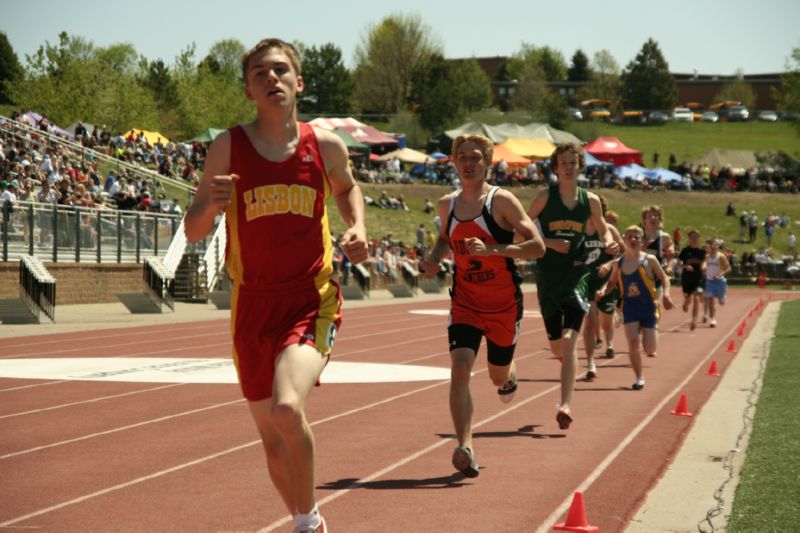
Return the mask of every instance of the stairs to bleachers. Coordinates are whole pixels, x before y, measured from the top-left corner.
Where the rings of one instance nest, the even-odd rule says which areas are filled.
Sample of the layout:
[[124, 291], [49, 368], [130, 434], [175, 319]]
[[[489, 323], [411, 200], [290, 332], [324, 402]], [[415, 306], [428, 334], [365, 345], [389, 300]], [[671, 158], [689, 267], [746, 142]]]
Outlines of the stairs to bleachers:
[[207, 303], [209, 296], [207, 288], [206, 270], [203, 258], [199, 252], [187, 251], [183, 255], [179, 265], [175, 273], [174, 286], [174, 300], [182, 302]]

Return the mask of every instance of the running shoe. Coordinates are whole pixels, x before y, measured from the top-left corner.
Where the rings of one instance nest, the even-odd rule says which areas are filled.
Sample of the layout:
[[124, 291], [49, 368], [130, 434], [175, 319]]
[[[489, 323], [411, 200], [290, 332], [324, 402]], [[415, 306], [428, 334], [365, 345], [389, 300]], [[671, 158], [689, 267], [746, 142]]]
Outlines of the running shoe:
[[294, 533], [328, 533], [328, 531], [324, 517], [320, 516], [320, 524], [315, 527], [311, 526], [305, 527], [295, 527]]
[[573, 420], [568, 409], [559, 408], [556, 418], [558, 424], [560, 429], [565, 430], [569, 428]]
[[711, 319], [709, 323], [709, 325], [711, 328], [715, 328], [717, 324], [716, 320], [715, 319]]
[[702, 320], [703, 323], [707, 323], [709, 319], [709, 316], [706, 314], [704, 314]]
[[692, 331], [696, 329], [696, 324], [693, 320], [690, 324], [690, 330]]
[[596, 365], [592, 364], [588, 368], [586, 376], [586, 380], [589, 381], [593, 381], [597, 376], [597, 372]]
[[452, 457], [452, 465], [465, 476], [469, 478], [474, 478], [479, 476], [479, 467], [473, 452], [470, 448], [459, 445], [454, 450]]
[[609, 346], [606, 351], [605, 354], [606, 358], [613, 358], [615, 354], [614, 348]]
[[653, 353], [649, 353], [648, 352], [647, 357], [654, 358], [656, 357], [656, 353], [655, 352]]
[[596, 338], [595, 349], [598, 349], [602, 347], [602, 340], [598, 338], [597, 340]]
[[504, 383], [497, 391], [497, 392], [502, 403], [510, 403], [514, 396], [517, 389], [517, 381], [516, 376], [512, 374], [509, 380]]
[[645, 385], [645, 380], [642, 378], [638, 378], [632, 386], [632, 390], [638, 391], [643, 389]]

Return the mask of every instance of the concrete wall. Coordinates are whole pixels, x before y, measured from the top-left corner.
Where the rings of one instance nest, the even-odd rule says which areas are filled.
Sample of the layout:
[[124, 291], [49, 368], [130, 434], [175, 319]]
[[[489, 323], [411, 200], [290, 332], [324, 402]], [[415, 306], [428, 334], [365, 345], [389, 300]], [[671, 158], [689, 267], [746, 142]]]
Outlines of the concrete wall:
[[[119, 301], [116, 295], [120, 293], [143, 291], [143, 264], [118, 264], [106, 265], [44, 262], [45, 266], [56, 281], [56, 305], [63, 305], [97, 303], [111, 303]], [[0, 299], [15, 298], [19, 297], [19, 263], [0, 263]]]

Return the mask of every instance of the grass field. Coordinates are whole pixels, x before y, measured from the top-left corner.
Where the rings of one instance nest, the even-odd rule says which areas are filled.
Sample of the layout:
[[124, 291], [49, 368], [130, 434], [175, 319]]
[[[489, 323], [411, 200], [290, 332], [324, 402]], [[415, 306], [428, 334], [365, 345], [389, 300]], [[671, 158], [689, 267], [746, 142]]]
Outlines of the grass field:
[[618, 138], [628, 146], [642, 151], [644, 164], [652, 167], [652, 154], [657, 150], [660, 155], [660, 165], [666, 166], [670, 153], [674, 153], [679, 163], [683, 161], [690, 161], [706, 153], [713, 148], [762, 151], [784, 151], [795, 159], [800, 159], [800, 137], [791, 123], [785, 122], [769, 123], [751, 121], [730, 123], [667, 123], [663, 125], [647, 127], [606, 124], [601, 122], [587, 123], [570, 123], [566, 128], [587, 142], [601, 136]]
[[742, 469], [740, 482], [737, 488], [727, 531], [733, 533], [798, 531], [798, 501], [800, 494], [800, 414], [797, 407], [797, 391], [800, 384], [800, 360], [797, 356], [796, 347], [800, 333], [797, 326], [800, 322], [800, 301], [791, 301], [782, 306], [763, 381], [763, 387], [759, 397], [746, 459]]
[[[797, 234], [800, 230], [800, 226], [794, 221], [800, 221], [800, 199], [792, 194], [697, 192], [671, 191], [664, 192], [620, 191], [601, 188], [600, 193], [607, 197], [609, 208], [621, 214], [620, 229], [640, 222], [641, 207], [653, 204], [662, 205], [665, 209], [665, 230], [671, 234], [677, 225], [682, 228], [685, 242], [689, 227], [698, 229], [704, 237], [716, 236], [722, 238], [728, 247], [733, 248], [739, 257], [743, 251], [755, 250], [767, 244], [765, 233], [760, 228], [756, 242], [748, 244], [738, 242], [739, 232], [738, 217], [725, 217], [724, 213], [728, 202], [733, 202], [738, 213], [742, 209], [755, 210], [762, 219], [768, 213], [780, 214], [785, 212], [792, 221], [790, 227], [785, 229], [777, 228], [772, 240], [772, 251], [780, 256], [786, 252], [788, 232], [790, 228]], [[415, 232], [421, 223], [428, 229], [433, 229], [433, 215], [426, 215], [422, 209], [426, 197], [434, 202], [452, 189], [443, 186], [413, 183], [402, 185], [383, 185], [361, 184], [365, 194], [377, 200], [382, 189], [392, 196], [403, 194], [410, 208], [408, 212], [367, 207], [367, 226], [369, 238], [379, 239], [388, 234], [410, 246], [416, 241]], [[527, 209], [539, 188], [529, 187], [516, 187], [510, 189]], [[331, 211], [332, 232], [337, 235], [343, 231], [341, 220], [335, 212], [335, 204], [331, 201], [328, 206]]]

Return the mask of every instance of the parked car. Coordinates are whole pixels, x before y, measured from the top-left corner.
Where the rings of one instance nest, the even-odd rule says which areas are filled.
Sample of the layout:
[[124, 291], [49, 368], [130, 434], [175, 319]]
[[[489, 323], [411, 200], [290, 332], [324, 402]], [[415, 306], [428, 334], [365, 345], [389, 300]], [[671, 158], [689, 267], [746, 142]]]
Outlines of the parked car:
[[583, 116], [582, 111], [576, 108], [569, 108], [568, 112], [568, 116], [569, 120], [577, 121], [581, 121], [583, 120]]
[[728, 121], [745, 121], [749, 120], [749, 113], [748, 109], [744, 106], [739, 105], [731, 107], [728, 112]]
[[671, 119], [676, 122], [694, 122], [694, 115], [691, 109], [684, 107], [676, 107], [672, 112]]
[[774, 111], [768, 110], [764, 110], [759, 112], [757, 116], [757, 120], [761, 121], [770, 122], [774, 122], [778, 121], [778, 114]]
[[702, 113], [701, 121], [704, 122], [708, 122], [715, 123], [719, 121], [719, 116], [716, 112], [710, 111], [706, 111]]
[[647, 122], [654, 125], [663, 124], [669, 121], [670, 116], [666, 113], [661, 111], [653, 111], [648, 114], [647, 118]]

